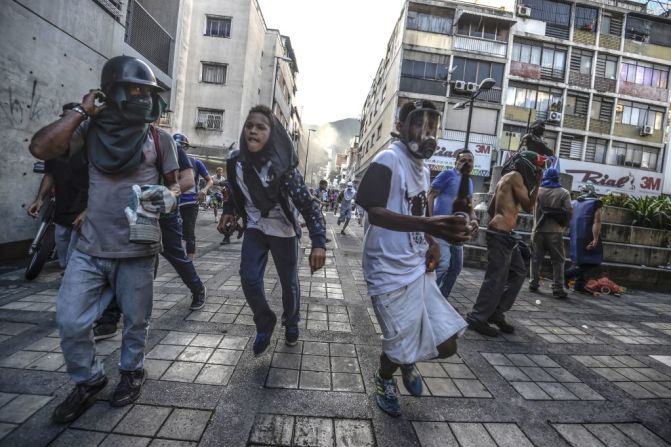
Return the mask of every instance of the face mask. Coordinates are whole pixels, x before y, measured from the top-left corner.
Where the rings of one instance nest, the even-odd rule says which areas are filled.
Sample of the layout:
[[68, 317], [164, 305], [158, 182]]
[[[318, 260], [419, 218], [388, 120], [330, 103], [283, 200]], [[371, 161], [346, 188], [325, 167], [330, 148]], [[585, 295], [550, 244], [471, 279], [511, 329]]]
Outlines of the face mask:
[[132, 96], [123, 102], [122, 111], [122, 115], [124, 119], [132, 123], [149, 123], [155, 121], [156, 117], [154, 117], [154, 103], [151, 96]]

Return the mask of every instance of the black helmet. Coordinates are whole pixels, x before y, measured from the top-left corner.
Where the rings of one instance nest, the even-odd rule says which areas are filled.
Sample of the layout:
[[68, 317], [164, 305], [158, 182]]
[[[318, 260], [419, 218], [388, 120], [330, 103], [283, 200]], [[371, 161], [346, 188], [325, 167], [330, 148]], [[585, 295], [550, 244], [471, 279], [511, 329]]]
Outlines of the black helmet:
[[129, 56], [117, 56], [108, 60], [103, 67], [101, 77], [101, 87], [104, 92], [108, 94], [112, 87], [119, 83], [130, 84], [144, 85], [152, 87], [157, 90], [163, 90], [158, 84], [155, 76], [150, 67], [144, 62], [136, 58]]

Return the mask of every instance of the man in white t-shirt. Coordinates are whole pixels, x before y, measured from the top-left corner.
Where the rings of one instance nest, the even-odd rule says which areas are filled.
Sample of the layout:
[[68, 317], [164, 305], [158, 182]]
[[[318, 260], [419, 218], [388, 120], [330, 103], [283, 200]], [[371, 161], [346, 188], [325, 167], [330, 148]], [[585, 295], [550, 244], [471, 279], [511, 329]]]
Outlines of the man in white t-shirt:
[[455, 243], [463, 242], [471, 238], [464, 218], [455, 216], [426, 217], [429, 172], [423, 160], [430, 158], [436, 148], [436, 135], [441, 116], [431, 101], [422, 100], [406, 103], [399, 109], [396, 126], [398, 139], [374, 158], [360, 184], [356, 201], [367, 213], [364, 241], [363, 268], [374, 310], [383, 333], [383, 352], [380, 358], [380, 368], [375, 374], [376, 402], [382, 410], [393, 416], [401, 415], [393, 373], [400, 367], [405, 387], [414, 396], [422, 395], [422, 380], [414, 362], [440, 357], [448, 358], [457, 352], [456, 338], [465, 331], [466, 323], [443, 297], [436, 283], [434, 270], [440, 257], [440, 248], [433, 236]]

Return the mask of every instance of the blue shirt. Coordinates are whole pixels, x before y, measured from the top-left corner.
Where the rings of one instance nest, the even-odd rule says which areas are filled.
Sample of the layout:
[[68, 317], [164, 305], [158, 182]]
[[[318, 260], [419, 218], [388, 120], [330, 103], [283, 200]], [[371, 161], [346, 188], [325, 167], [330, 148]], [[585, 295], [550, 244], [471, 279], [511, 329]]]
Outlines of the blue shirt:
[[[430, 187], [439, 193], [434, 201], [433, 215], [451, 215], [453, 203], [458, 193], [461, 175], [455, 168], [442, 171], [434, 180]], [[472, 198], [474, 188], [472, 179], [469, 179], [469, 198]]]
[[199, 160], [194, 158], [188, 157], [188, 162], [189, 160], [194, 172], [194, 177], [195, 183], [193, 187], [187, 191], [181, 194], [179, 199], [180, 205], [192, 204], [197, 202], [197, 197], [199, 178], [202, 177], [204, 178], [210, 176], [204, 164]]

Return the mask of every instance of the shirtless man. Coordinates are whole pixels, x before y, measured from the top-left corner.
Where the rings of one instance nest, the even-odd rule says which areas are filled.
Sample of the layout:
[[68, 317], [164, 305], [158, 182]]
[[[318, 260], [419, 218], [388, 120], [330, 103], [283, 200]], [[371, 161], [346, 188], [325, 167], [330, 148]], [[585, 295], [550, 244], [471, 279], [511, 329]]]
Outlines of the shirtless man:
[[[536, 200], [542, 175], [543, 157], [531, 151], [523, 151], [516, 154], [504, 164], [501, 178], [497, 185], [494, 197], [490, 204], [488, 212], [491, 219], [486, 233], [488, 264], [484, 280], [473, 308], [466, 318], [470, 329], [490, 337], [498, 337], [499, 330], [505, 333], [514, 333], [514, 327], [506, 322], [504, 315], [513, 305], [526, 277], [526, 264], [523, 258], [518, 243], [521, 237], [514, 233], [520, 206], [526, 212], [531, 213]], [[496, 325], [499, 329], [492, 327], [489, 323]]]

